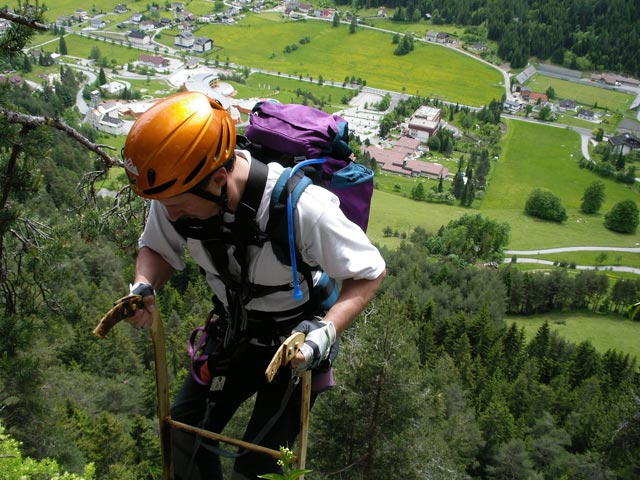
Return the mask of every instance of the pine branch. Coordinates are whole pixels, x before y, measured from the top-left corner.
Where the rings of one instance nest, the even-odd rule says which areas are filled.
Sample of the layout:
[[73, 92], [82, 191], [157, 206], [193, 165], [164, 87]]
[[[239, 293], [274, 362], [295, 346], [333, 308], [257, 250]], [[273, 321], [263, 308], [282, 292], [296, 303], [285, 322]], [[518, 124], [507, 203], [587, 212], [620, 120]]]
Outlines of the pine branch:
[[60, 130], [89, 150], [95, 153], [99, 156], [106, 166], [111, 167], [117, 166], [122, 167], [124, 165], [122, 161], [108, 154], [104, 149], [109, 149], [114, 150], [114, 148], [108, 145], [93, 143], [76, 130], [57, 118], [28, 115], [1, 107], [0, 108], [0, 116], [6, 118], [8, 122], [30, 127], [46, 126]]
[[19, 15], [9, 12], [5, 10], [0, 10], [0, 17], [10, 21], [27, 27], [31, 29], [46, 32], [50, 29], [48, 26], [34, 19], [29, 18], [25, 16]]

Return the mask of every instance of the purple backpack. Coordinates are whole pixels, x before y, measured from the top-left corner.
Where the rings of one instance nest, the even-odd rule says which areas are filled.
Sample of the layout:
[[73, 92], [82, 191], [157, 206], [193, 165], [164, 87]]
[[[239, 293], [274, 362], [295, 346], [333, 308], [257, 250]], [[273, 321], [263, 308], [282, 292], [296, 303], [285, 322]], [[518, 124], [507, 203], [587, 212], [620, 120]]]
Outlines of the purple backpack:
[[[265, 163], [275, 161], [287, 167], [301, 166], [304, 172], [315, 184], [327, 188], [340, 199], [340, 208], [351, 221], [360, 226], [366, 233], [373, 190], [373, 172], [363, 165], [354, 162], [351, 158], [352, 152], [348, 144], [349, 136], [347, 122], [339, 116], [329, 114], [317, 109], [297, 104], [283, 104], [268, 102], [260, 102], [253, 109], [244, 134], [251, 144], [239, 146], [249, 149], [254, 156]], [[317, 160], [310, 165], [302, 166], [305, 160]]]

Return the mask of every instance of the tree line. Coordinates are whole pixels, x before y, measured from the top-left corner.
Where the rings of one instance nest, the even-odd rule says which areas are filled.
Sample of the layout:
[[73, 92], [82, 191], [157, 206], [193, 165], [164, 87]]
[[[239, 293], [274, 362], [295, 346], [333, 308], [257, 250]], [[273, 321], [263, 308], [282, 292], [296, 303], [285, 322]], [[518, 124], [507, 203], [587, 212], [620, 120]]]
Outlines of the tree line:
[[[434, 25], [451, 24], [469, 27], [469, 31], [478, 31], [474, 27], [482, 26], [487, 39], [498, 42], [497, 56], [511, 63], [512, 68], [521, 68], [527, 65], [529, 58], [534, 57], [573, 69], [586, 70], [609, 70], [640, 76], [640, 36], [637, 29], [640, 13], [634, 0], [618, 0], [614, 2], [604, 2], [600, 0], [545, 0], [534, 2], [522, 0], [356, 0], [355, 8], [376, 8], [385, 5], [389, 10], [396, 9], [392, 16], [393, 20], [414, 22], [428, 17]], [[352, 1], [336, 0], [336, 5], [351, 5]]]

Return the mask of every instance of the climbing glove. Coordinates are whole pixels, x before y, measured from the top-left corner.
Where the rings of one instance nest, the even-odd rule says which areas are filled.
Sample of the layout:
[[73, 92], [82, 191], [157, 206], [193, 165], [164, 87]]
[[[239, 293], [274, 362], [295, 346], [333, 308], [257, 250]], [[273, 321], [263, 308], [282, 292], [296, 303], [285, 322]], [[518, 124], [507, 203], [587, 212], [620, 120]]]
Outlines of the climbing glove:
[[153, 288], [150, 284], [141, 282], [137, 282], [129, 285], [131, 295], [139, 295], [144, 298], [148, 296], [152, 296], [156, 294]]
[[317, 317], [315, 319], [302, 321], [294, 328], [293, 332], [301, 332], [306, 335], [304, 344], [301, 346], [300, 351], [304, 357], [304, 362], [296, 367], [297, 372], [317, 368], [323, 361], [328, 359], [332, 350], [332, 346], [335, 344], [337, 335], [333, 323], [323, 321]]

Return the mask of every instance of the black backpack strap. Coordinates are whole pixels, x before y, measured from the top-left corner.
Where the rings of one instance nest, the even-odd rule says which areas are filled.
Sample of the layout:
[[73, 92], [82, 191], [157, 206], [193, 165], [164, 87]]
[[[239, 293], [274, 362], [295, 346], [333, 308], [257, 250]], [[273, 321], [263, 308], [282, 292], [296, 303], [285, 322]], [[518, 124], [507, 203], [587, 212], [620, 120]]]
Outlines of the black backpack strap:
[[262, 197], [265, 188], [268, 175], [268, 166], [260, 161], [252, 160], [248, 176], [242, 197], [239, 202], [235, 215], [235, 221], [231, 228], [235, 239], [236, 247], [241, 246], [242, 250], [241, 254], [244, 255], [247, 245], [252, 244], [262, 246], [267, 239], [267, 236], [259, 230], [255, 219]]

